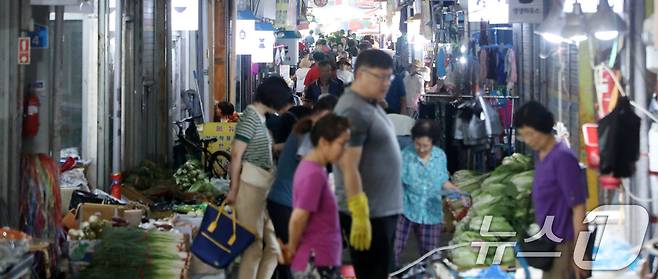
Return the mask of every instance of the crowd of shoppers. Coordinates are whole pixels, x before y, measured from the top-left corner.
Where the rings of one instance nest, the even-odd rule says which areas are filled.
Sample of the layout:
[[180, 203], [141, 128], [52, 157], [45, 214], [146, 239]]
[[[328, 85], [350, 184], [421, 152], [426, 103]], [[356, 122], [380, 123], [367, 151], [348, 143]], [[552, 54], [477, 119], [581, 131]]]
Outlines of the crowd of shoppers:
[[[422, 63], [414, 63], [408, 74], [401, 70], [393, 75], [394, 61], [390, 54], [376, 49], [365, 49], [358, 55], [349, 86], [345, 86], [324, 54], [316, 52], [311, 60], [307, 54], [308, 75], [317, 69], [317, 79], [307, 84], [304, 90], [305, 106], [293, 106], [290, 101], [293, 91], [281, 77], [266, 78], [257, 89], [254, 103], [247, 107], [238, 123], [232, 149], [231, 182], [227, 201], [235, 207], [240, 224], [255, 229], [257, 240], [243, 253], [238, 278], [293, 278], [340, 278], [342, 247], [346, 246], [357, 278], [386, 278], [393, 269], [401, 264], [400, 258], [410, 233], [414, 231], [419, 243], [419, 252], [423, 254], [439, 246], [443, 223], [442, 197], [447, 191], [460, 191], [449, 179], [446, 154], [437, 145], [437, 128], [431, 120], [417, 120], [405, 115], [416, 110], [412, 105], [424, 87]], [[565, 240], [555, 248], [568, 256], [558, 259], [552, 269], [545, 272], [545, 278], [561, 278], [576, 271], [581, 274], [581, 270], [570, 262], [574, 249], [574, 238], [583, 227], [585, 193], [576, 157], [566, 146], [556, 141], [552, 133], [554, 121], [550, 112], [538, 103], [530, 102], [517, 111], [513, 120], [521, 140], [538, 153], [533, 191], [533, 199], [538, 223], [548, 216], [555, 216], [554, 226], [557, 236]], [[275, 113], [279, 119], [279, 126], [266, 125], [267, 113]], [[218, 106], [219, 116], [230, 112], [226, 105]], [[343, 57], [339, 61], [343, 70], [352, 65]]]

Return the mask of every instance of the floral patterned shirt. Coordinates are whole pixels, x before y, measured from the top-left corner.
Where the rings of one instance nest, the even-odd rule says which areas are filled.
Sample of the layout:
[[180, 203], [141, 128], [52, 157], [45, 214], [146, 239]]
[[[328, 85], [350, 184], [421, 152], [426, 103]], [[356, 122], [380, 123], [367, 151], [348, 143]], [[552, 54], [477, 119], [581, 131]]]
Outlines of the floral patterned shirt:
[[402, 164], [403, 202], [403, 215], [416, 224], [439, 224], [443, 223], [443, 205], [442, 201], [443, 185], [449, 178], [447, 167], [447, 159], [444, 151], [437, 147], [433, 147], [431, 153], [429, 161], [426, 165], [417, 154], [414, 145], [409, 145], [402, 152]]

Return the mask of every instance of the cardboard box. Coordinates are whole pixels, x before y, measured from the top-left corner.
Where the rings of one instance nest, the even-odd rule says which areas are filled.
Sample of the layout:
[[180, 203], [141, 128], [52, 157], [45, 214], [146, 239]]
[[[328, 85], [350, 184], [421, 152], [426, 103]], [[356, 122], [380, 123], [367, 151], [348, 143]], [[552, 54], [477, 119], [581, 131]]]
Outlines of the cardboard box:
[[115, 217], [124, 218], [124, 212], [127, 207], [119, 205], [115, 205], [95, 204], [85, 203], [80, 206], [78, 213], [79, 220], [82, 222], [89, 220], [89, 217], [95, 214], [100, 214], [100, 219], [111, 221]]

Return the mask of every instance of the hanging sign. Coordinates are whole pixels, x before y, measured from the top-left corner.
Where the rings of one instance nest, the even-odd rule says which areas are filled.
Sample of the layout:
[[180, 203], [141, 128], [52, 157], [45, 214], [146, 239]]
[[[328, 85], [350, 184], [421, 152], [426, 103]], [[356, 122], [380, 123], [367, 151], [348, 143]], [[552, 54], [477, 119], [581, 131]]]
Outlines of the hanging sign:
[[31, 48], [38, 49], [47, 49], [48, 47], [48, 27], [43, 25], [35, 24], [34, 27], [34, 31], [32, 32], [28, 32], [28, 35], [31, 39]]
[[275, 40], [274, 32], [270, 31], [254, 31], [254, 42], [251, 48], [252, 49], [251, 53], [252, 57], [252, 63], [274, 63], [274, 56], [273, 52], [274, 48]]
[[543, 0], [509, 0], [509, 23], [541, 23], [543, 20]]
[[251, 50], [253, 47], [253, 41], [252, 37], [254, 36], [255, 30], [255, 20], [236, 20], [236, 55], [247, 55], [251, 54]]
[[202, 130], [199, 134], [204, 138], [215, 138], [219, 141], [209, 144], [208, 149], [211, 153], [218, 151], [224, 151], [230, 153], [230, 149], [232, 141], [235, 135], [235, 130], [238, 123], [226, 122], [209, 122], [202, 125]]
[[508, 15], [509, 6], [508, 1], [498, 0], [468, 0], [468, 11], [469, 13], [468, 18], [469, 22], [480, 22], [485, 21], [491, 24], [505, 24], [509, 23], [509, 13]]
[[31, 48], [30, 37], [19, 37], [18, 40], [18, 64], [21, 65], [29, 65], [31, 60], [30, 51]]
[[606, 70], [603, 66], [597, 66], [594, 71], [595, 87], [597, 98], [598, 117], [603, 118], [612, 111], [616, 105], [618, 96], [618, 90], [615, 83], [614, 78], [611, 72]]

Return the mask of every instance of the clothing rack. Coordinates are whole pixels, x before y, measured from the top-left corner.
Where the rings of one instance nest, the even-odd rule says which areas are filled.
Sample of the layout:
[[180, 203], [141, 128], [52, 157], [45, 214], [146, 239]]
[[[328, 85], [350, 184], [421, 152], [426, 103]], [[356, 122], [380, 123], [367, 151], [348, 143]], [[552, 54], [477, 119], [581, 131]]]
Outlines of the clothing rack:
[[514, 47], [510, 44], [492, 44], [490, 45], [483, 45], [479, 47], [482, 48], [486, 48], [484, 49], [495, 48], [501, 48], [510, 49]]
[[[420, 94], [419, 113], [424, 114], [424, 118], [437, 120], [441, 128], [442, 138], [445, 143], [446, 153], [454, 159], [449, 160], [449, 170], [454, 171], [465, 168], [474, 170], [487, 171], [507, 154], [512, 154], [516, 151], [515, 131], [512, 124], [514, 120], [513, 111], [522, 99], [518, 96], [490, 95], [482, 93], [471, 95], [455, 95], [435, 93]], [[502, 130], [500, 136], [488, 137], [485, 142], [475, 141], [471, 138], [467, 141], [462, 142], [463, 138], [453, 138], [459, 133], [455, 128], [464, 123], [456, 121], [458, 111], [468, 107], [469, 102], [474, 102], [485, 103], [490, 107], [489, 114], [495, 113], [497, 121], [492, 120], [485, 125], [486, 129], [492, 129], [497, 125], [493, 122], [498, 122]], [[421, 104], [424, 109], [420, 110]], [[492, 132], [487, 130], [487, 134]]]
[[[440, 98], [454, 98], [461, 99], [474, 98], [478, 96], [466, 95], [458, 95], [458, 96], [443, 94], [438, 94], [428, 93], [430, 94], [425, 93], [427, 94], [422, 94], [421, 97]], [[511, 99], [515, 100], [521, 98], [518, 96], [502, 96], [489, 95], [485, 96], [481, 96], [485, 99]]]

